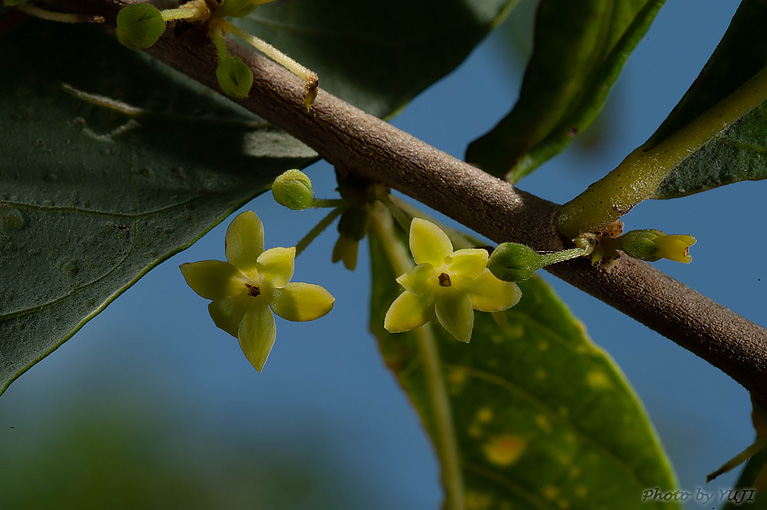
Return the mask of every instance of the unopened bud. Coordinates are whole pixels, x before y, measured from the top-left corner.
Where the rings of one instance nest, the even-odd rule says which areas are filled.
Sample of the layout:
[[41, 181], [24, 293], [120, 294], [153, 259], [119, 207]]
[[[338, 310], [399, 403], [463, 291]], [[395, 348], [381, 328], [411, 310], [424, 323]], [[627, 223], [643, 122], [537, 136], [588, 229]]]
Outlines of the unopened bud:
[[131, 49], [144, 49], [150, 47], [156, 43], [165, 31], [166, 25], [159, 10], [151, 4], [145, 3], [125, 5], [118, 13], [116, 19], [116, 34], [120, 43]]
[[311, 182], [308, 176], [299, 170], [293, 169], [285, 172], [275, 179], [272, 185], [272, 192], [276, 202], [290, 209], [297, 210], [302, 210], [312, 206], [313, 194]]
[[507, 242], [499, 245], [493, 252], [488, 261], [487, 267], [499, 280], [510, 282], [516, 282], [525, 280], [531, 278], [542, 265], [541, 256], [532, 249], [525, 245], [517, 243], [511, 243]]
[[662, 231], [653, 229], [631, 231], [615, 239], [619, 244], [619, 248], [628, 255], [646, 261], [653, 262], [664, 258], [678, 262], [689, 263], [692, 259], [689, 253], [689, 247], [695, 244], [696, 240], [693, 236], [685, 235], [666, 235]]

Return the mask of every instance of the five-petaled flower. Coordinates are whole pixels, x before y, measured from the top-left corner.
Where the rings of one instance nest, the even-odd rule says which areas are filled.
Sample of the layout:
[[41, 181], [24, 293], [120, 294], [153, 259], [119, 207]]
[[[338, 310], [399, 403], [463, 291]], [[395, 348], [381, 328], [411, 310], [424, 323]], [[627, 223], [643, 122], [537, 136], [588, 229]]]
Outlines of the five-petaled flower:
[[447, 235], [433, 223], [416, 217], [410, 225], [409, 244], [416, 266], [396, 279], [405, 289], [394, 301], [387, 312], [384, 323], [385, 329], [392, 333], [408, 331], [423, 325], [436, 315], [440, 324], [456, 339], [465, 342], [470, 342], [474, 320], [474, 309], [487, 312], [497, 312], [509, 309], [519, 301], [522, 293], [516, 283], [500, 281], [486, 268], [489, 253], [483, 249], [463, 249], [455, 251]]
[[225, 251], [228, 262], [213, 260], [182, 264], [180, 268], [187, 283], [197, 294], [212, 301], [209, 305], [209, 312], [216, 326], [239, 339], [240, 346], [249, 361], [260, 373], [274, 344], [276, 332], [273, 312], [283, 318], [292, 321], [310, 321], [326, 315], [333, 307], [334, 297], [321, 286], [304, 283], [290, 283], [294, 269], [295, 248], [274, 248], [263, 251], [263, 225], [254, 212], [248, 211], [237, 216], [229, 226], [226, 234]]

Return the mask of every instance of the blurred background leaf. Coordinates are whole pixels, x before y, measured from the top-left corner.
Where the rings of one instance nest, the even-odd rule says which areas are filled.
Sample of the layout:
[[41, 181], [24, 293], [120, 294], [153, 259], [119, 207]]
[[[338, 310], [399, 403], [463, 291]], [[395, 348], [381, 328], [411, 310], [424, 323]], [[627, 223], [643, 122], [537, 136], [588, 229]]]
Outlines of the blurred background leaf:
[[327, 457], [322, 468], [314, 462], [311, 442], [317, 433], [305, 428], [302, 441], [276, 434], [255, 441], [249, 437], [233, 440], [203, 433], [162, 409], [153, 408], [142, 398], [131, 397], [112, 387], [117, 392], [83, 399], [80, 406], [48, 413], [46, 420], [33, 426], [20, 426], [0, 431], [0, 498], [3, 508], [34, 510], [101, 510], [107, 508], [119, 510], [184, 508], [191, 510], [259, 508], [289, 510], [339, 509], [352, 507], [344, 476]]
[[[429, 324], [435, 334], [446, 391], [452, 408], [453, 428], [459, 452], [467, 508], [536, 508], [603, 509], [679, 508], [671, 503], [642, 502], [641, 495], [646, 488], [674, 489], [674, 477], [642, 406], [614, 362], [587, 338], [583, 327], [542, 280], [536, 278], [520, 283], [523, 293], [520, 303], [504, 314], [508, 324], [501, 328], [489, 314], [476, 312], [473, 337], [470, 345], [457, 342], [437, 324]], [[373, 234], [370, 238], [373, 282], [371, 309], [371, 329], [377, 337], [386, 363], [410, 397], [441, 457], [438, 436], [440, 428], [427, 388], [422, 356], [415, 333], [389, 334], [382, 328], [385, 311], [401, 291], [389, 266], [380, 240]]]
[[664, 0], [638, 0], [571, 2], [564, 0], [541, 0], [536, 18], [534, 50], [527, 68], [519, 98], [511, 112], [492, 130], [469, 145], [466, 155], [467, 161], [494, 175], [516, 181], [559, 152], [590, 125], [601, 109], [628, 56], [649, 27]]

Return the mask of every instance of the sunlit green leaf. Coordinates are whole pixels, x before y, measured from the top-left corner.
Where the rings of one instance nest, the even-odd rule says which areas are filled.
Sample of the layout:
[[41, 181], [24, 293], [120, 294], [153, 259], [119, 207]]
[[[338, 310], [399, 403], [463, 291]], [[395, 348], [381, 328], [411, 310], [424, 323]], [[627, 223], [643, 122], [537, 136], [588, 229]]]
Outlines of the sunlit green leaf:
[[441, 459], [439, 431], [454, 430], [451, 440], [457, 443], [466, 508], [522, 508], [615, 509], [680, 508], [676, 503], [642, 502], [642, 492], [648, 488], [673, 489], [674, 481], [663, 452], [640, 403], [619, 370], [608, 356], [588, 339], [582, 326], [547, 286], [538, 277], [520, 283], [523, 293], [521, 302], [504, 314], [508, 324], [501, 328], [490, 315], [477, 312], [471, 344], [459, 343], [437, 325], [425, 326], [433, 328], [445, 391], [452, 408], [452, 422], [448, 426], [435, 415], [426, 380], [426, 358], [415, 332], [390, 335], [382, 328], [385, 311], [401, 290], [396, 283], [380, 241], [371, 234], [373, 286], [371, 328], [378, 339], [385, 360], [416, 407]]
[[[744, 83], [767, 65], [767, 39], [764, 35], [764, 28], [767, 24], [767, 4], [758, 0], [743, 0], [727, 32], [709, 61], [690, 89], [667, 119], [649, 141], [648, 147], [658, 143], [724, 98]], [[757, 180], [767, 178], [767, 141], [764, 134], [767, 130], [767, 106], [763, 103], [703, 146], [669, 173], [655, 193], [654, 198], [664, 199], [684, 196], [727, 184], [744, 180]]]
[[46, 22], [32, 22], [13, 32], [0, 35], [0, 103], [2, 150], [0, 169], [0, 391], [37, 361], [51, 352], [152, 267], [187, 246], [245, 202], [264, 191], [278, 173], [310, 162], [317, 156], [302, 144], [165, 70], [156, 66], [141, 54], [124, 48], [109, 36], [93, 31]]
[[542, 0], [536, 19], [534, 50], [526, 71], [519, 98], [512, 111], [491, 131], [469, 145], [466, 156], [467, 160], [494, 175], [516, 181], [559, 152], [592, 122], [601, 109], [611, 88], [630, 53], [647, 30], [665, 0], [593, 0], [574, 2], [567, 0]]

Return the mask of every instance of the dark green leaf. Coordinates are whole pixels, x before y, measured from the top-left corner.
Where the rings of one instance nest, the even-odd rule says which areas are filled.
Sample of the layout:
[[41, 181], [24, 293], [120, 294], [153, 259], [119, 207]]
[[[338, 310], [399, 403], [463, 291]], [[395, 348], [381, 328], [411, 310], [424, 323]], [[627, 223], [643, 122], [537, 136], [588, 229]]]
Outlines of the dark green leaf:
[[444, 387], [452, 409], [452, 423], [447, 424], [436, 417], [428, 389], [426, 370], [428, 363], [415, 332], [391, 335], [382, 328], [385, 312], [399, 292], [380, 240], [371, 234], [373, 286], [371, 328], [376, 335], [385, 360], [416, 407], [441, 459], [439, 432], [453, 429], [452, 439], [457, 445], [467, 508], [532, 508], [615, 509], [680, 508], [675, 503], [642, 502], [642, 492], [649, 488], [672, 489], [673, 476], [650, 424], [630, 387], [609, 357], [589, 340], [581, 325], [541, 279], [534, 278], [519, 284], [523, 291], [521, 302], [505, 314], [508, 324], [501, 329], [489, 314], [476, 312], [473, 339], [468, 345], [456, 341], [438, 325], [427, 325], [434, 333]]
[[[707, 110], [746, 82], [767, 65], [767, 39], [764, 35], [764, 28], [767, 24], [767, 4], [758, 0], [743, 0], [726, 34], [698, 78], [670, 115], [648, 142], [647, 147], [654, 146]], [[764, 136], [767, 131], [767, 107], [763, 103], [729, 128], [711, 140], [669, 173], [655, 193], [654, 198], [664, 199], [684, 196], [727, 184], [744, 180], [757, 180], [767, 178], [767, 141]]]
[[[313, 160], [316, 155], [297, 141], [259, 122], [247, 113], [185, 81], [98, 31], [46, 22], [31, 22], [11, 33], [0, 34], [0, 134], [3, 149], [0, 164], [0, 390], [59, 345], [156, 264], [188, 246], [242, 204], [265, 190], [275, 175]], [[78, 90], [119, 99], [123, 102], [92, 96], [87, 102]]]
[[427, 1], [393, 0], [382, 2], [368, 2], [356, 0], [303, 0], [262, 5], [246, 18], [234, 21], [242, 27], [264, 39], [319, 74], [321, 87], [374, 115], [389, 117], [425, 88], [454, 69], [518, 0], [431, 0]]
[[533, 56], [528, 65], [519, 98], [512, 111], [491, 131], [472, 143], [467, 150], [466, 160], [494, 175], [516, 181], [559, 152], [592, 122], [601, 109], [611, 88], [630, 53], [647, 30], [665, 0], [593, 0], [574, 2], [570, 0], [542, 0], [537, 15]]

